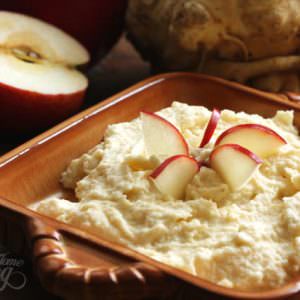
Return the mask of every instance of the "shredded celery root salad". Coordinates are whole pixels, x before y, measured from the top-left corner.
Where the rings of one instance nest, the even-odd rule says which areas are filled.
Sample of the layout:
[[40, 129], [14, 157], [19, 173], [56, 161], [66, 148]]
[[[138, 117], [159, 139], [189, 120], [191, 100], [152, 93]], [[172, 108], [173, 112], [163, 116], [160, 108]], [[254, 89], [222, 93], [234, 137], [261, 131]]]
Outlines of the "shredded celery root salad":
[[175, 101], [171, 106], [155, 113], [143, 112], [134, 121], [108, 125], [103, 141], [88, 152], [71, 161], [61, 178], [62, 186], [75, 191], [78, 203], [52, 196], [35, 204], [31, 207], [40, 212], [99, 236], [128, 246], [159, 261], [181, 269], [220, 285], [246, 291], [268, 290], [282, 285], [300, 273], [300, 141], [297, 130], [293, 125], [293, 111], [279, 111], [271, 118], [264, 118], [258, 115], [228, 110], [210, 110], [201, 106], [192, 106]]

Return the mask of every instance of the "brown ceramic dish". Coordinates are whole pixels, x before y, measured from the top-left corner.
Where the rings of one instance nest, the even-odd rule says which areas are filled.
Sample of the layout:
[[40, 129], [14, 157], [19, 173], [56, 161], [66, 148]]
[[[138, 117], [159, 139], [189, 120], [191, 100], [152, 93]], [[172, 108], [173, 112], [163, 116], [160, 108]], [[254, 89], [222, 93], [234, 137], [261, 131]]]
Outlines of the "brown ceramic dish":
[[52, 292], [67, 299], [142, 299], [151, 297], [177, 299], [221, 299], [219, 295], [243, 299], [300, 299], [300, 276], [284, 286], [271, 291], [247, 293], [221, 287], [192, 275], [160, 263], [122, 246], [111, 243], [72, 227], [29, 210], [25, 206], [55, 193], [65, 193], [59, 183], [60, 174], [71, 160], [88, 150], [100, 141], [108, 124], [129, 120], [137, 116], [141, 110], [155, 111], [167, 106], [174, 100], [178, 100], [208, 107], [228, 108], [238, 111], [243, 110], [249, 113], [258, 113], [264, 116], [271, 116], [279, 109], [294, 109], [296, 126], [300, 127], [300, 104], [289, 100], [286, 96], [277, 96], [261, 92], [219, 79], [199, 75], [183, 73], [175, 73], [153, 77], [144, 81], [105, 101], [73, 117], [0, 158], [0, 241], [15, 251], [28, 253], [31, 257], [38, 275], [45, 287]]

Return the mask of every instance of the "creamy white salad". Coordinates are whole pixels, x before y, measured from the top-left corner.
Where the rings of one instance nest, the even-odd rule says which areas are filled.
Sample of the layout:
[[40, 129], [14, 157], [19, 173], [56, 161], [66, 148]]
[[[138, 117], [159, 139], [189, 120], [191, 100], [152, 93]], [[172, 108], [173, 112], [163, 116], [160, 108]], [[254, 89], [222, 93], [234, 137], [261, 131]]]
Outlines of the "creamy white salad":
[[[205, 146], [199, 147], [212, 115], [211, 111], [201, 106], [191, 106], [175, 101], [171, 106], [155, 114], [173, 125], [184, 140], [176, 140], [168, 126], [166, 139], [161, 141], [156, 150], [147, 151], [149, 140], [145, 135], [145, 125], [142, 117], [123, 123], [108, 125], [103, 141], [87, 153], [72, 161], [63, 174], [61, 180], [63, 187], [74, 190], [78, 201], [74, 202], [56, 197], [51, 197], [34, 205], [32, 209], [102, 237], [128, 246], [159, 261], [184, 270], [220, 285], [247, 291], [267, 290], [282, 285], [300, 273], [300, 141], [297, 130], [293, 125], [293, 111], [278, 111], [273, 118], [264, 118], [258, 115], [222, 110], [211, 138]], [[242, 135], [249, 134], [249, 139], [259, 147], [271, 148], [262, 157], [256, 153], [249, 155], [238, 148], [224, 146], [224, 151], [215, 151], [216, 159], [211, 153], [221, 145], [215, 145], [216, 141], [225, 130], [243, 124], [256, 124], [269, 128], [270, 132], [258, 131], [257, 140], [251, 140], [256, 133], [251, 126]], [[176, 158], [170, 163], [167, 151], [168, 137], [174, 145], [174, 152], [169, 155]], [[263, 134], [272, 139], [271, 130], [279, 136], [274, 135], [274, 145], [269, 141], [264, 142]], [[229, 136], [228, 145], [238, 143], [238, 138]], [[163, 147], [166, 153], [154, 153]], [[182, 179], [179, 170], [187, 175]], [[165, 130], [162, 124], [160, 135]], [[244, 176], [243, 182], [238, 181]]]

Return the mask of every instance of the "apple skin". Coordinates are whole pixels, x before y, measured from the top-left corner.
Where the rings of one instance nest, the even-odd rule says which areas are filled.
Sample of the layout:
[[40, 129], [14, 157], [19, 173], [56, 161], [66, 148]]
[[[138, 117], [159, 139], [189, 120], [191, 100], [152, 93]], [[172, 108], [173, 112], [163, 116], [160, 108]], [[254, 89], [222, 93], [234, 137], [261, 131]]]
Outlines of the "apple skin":
[[185, 190], [188, 184], [198, 172], [200, 168], [199, 163], [193, 158], [185, 155], [179, 154], [181, 155], [175, 155], [167, 159], [151, 173], [149, 177], [154, 183], [159, 191], [167, 195], [172, 196], [176, 199], [183, 199]]
[[230, 148], [242, 153], [249, 157], [258, 164], [262, 164], [262, 160], [255, 154], [249, 150], [237, 144], [225, 144], [219, 146], [212, 151], [210, 155], [210, 165], [211, 163], [212, 158], [213, 160], [214, 155], [219, 154], [217, 153], [221, 151], [225, 148]]
[[154, 179], [158, 177], [167, 166], [172, 162], [178, 159], [183, 158], [191, 160], [194, 164], [195, 163], [196, 168], [196, 172], [198, 172], [200, 169], [202, 165], [202, 163], [198, 162], [193, 158], [185, 155], [180, 155], [182, 154], [178, 155], [177, 155], [170, 157], [167, 159], [156, 168], [150, 175], [150, 177]]
[[245, 148], [239, 145], [235, 144], [223, 144], [214, 149], [211, 153], [210, 158], [210, 164], [213, 169], [219, 174], [228, 185], [233, 192], [243, 187], [253, 175], [258, 166], [263, 162], [257, 155]]
[[253, 152], [257, 155], [262, 158], [266, 158], [272, 155], [276, 154], [279, 148], [287, 143], [282, 137], [273, 130], [265, 126], [258, 124], [242, 124], [230, 128], [226, 130], [220, 135], [216, 141], [215, 146], [226, 144], [238, 144], [248, 149]]
[[8, 1], [1, 1], [0, 10], [5, 10], [17, 12], [29, 15], [38, 18], [56, 26], [73, 36], [85, 46], [89, 51], [94, 60], [106, 54], [118, 39], [124, 27], [124, 18], [127, 6], [127, 0], [116, 0], [112, 1], [102, 0], [87, 0], [83, 1], [63, 0], [10, 0]]
[[[189, 151], [189, 148], [187, 143], [185, 139], [181, 133], [172, 123], [160, 116], [156, 114], [151, 112], [141, 111], [141, 115], [143, 114], [153, 119], [153, 121], [155, 120], [160, 122], [158, 123], [164, 124], [165, 127], [173, 133], [175, 133], [172, 135], [175, 135], [180, 142], [181, 145], [184, 150], [183, 153], [181, 152], [180, 154], [183, 154], [188, 155]], [[159, 141], [160, 143], [164, 141]]]
[[201, 142], [199, 147], [201, 148], [205, 146], [210, 140], [216, 128], [221, 115], [220, 116], [220, 112], [218, 109], [214, 108], [210, 119], [205, 130], [202, 141]]
[[7, 137], [12, 136], [23, 136], [39, 132], [61, 121], [79, 109], [83, 101], [85, 90], [70, 94], [50, 95], [38, 93], [16, 88], [2, 83], [0, 83], [0, 126], [1, 136]]
[[242, 124], [230, 128], [224, 131], [217, 139], [215, 143], [215, 146], [218, 146], [223, 139], [225, 137], [228, 135], [233, 133], [242, 129], [247, 129], [251, 128], [252, 129], [256, 129], [265, 133], [265, 134], [272, 135], [282, 142], [282, 144], [286, 144], [287, 143], [284, 138], [283, 138], [273, 130], [265, 126], [258, 124]]

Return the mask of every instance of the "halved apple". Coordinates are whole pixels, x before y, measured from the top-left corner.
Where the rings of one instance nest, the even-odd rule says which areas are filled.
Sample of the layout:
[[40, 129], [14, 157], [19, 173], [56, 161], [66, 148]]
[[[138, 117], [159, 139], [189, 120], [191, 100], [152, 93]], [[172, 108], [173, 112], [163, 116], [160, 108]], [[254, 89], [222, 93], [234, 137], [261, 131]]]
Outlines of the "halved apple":
[[215, 146], [226, 144], [237, 144], [253, 152], [261, 158], [265, 158], [269, 156], [277, 153], [279, 148], [287, 143], [282, 137], [273, 130], [265, 126], [257, 124], [242, 124], [230, 128], [222, 133], [218, 138], [215, 144]]
[[173, 156], [178, 154], [182, 154], [187, 155], [189, 151], [187, 143], [182, 135], [176, 127], [168, 121], [160, 116], [153, 113], [145, 112], [141, 112], [142, 126], [144, 139], [147, 155], [164, 155], [168, 157]]
[[0, 11], [0, 108], [1, 128], [16, 131], [26, 131], [48, 126], [64, 118], [80, 107], [88, 84], [87, 79], [83, 74], [76, 70], [76, 66], [87, 63], [89, 59], [88, 51], [69, 35], [51, 25], [39, 20], [23, 15], [10, 12]]
[[153, 181], [158, 189], [164, 194], [169, 195], [177, 199], [183, 199], [186, 187], [200, 169], [200, 166], [196, 160], [188, 156], [184, 155], [176, 155], [167, 159], [159, 166], [153, 171], [150, 177]]
[[100, 1], [90, 0], [86, 0], [81, 2], [70, 0], [59, 1], [45, 0], [5, 0], [0, 2], [0, 10], [8, 10], [26, 14], [45, 21], [56, 26], [73, 36], [85, 46], [89, 51], [93, 58], [98, 59], [100, 54], [103, 55], [107, 53], [120, 35], [124, 25], [124, 17], [127, 5], [127, 0]]
[[216, 148], [211, 152], [210, 159], [210, 164], [213, 169], [218, 173], [229, 186], [233, 191], [237, 190], [244, 186], [250, 179], [262, 161], [257, 155], [245, 148], [239, 145], [235, 144], [226, 144], [220, 146]]
[[220, 112], [219, 110], [214, 108], [212, 112], [212, 114], [207, 126], [204, 133], [203, 138], [201, 142], [199, 147], [201, 148], [205, 146], [210, 140], [217, 126], [218, 122], [220, 118]]

